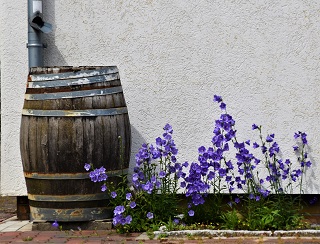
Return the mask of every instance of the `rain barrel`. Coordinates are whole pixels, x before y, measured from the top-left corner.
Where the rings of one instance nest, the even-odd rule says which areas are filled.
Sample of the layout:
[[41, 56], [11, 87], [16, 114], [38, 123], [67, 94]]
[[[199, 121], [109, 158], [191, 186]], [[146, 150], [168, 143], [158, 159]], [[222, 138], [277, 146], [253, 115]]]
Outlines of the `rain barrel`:
[[28, 78], [21, 123], [20, 140], [20, 149], [30, 208], [30, 219], [35, 220], [69, 222], [99, 220], [110, 218], [113, 214], [108, 203], [108, 196], [101, 189], [101, 184], [92, 182], [84, 168], [85, 163], [93, 164], [94, 168], [105, 167], [110, 178], [123, 173], [127, 171], [129, 165], [131, 144], [130, 122], [117, 67], [113, 66], [81, 67], [67, 67], [39, 67], [31, 68]]

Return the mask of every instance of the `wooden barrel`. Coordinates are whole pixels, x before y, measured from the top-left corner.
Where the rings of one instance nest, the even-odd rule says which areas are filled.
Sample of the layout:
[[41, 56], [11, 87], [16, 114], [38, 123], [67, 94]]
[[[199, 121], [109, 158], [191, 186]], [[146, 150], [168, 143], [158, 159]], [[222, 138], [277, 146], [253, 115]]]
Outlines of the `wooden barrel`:
[[20, 148], [30, 207], [30, 216], [32, 220], [61, 221], [86, 221], [110, 218], [113, 214], [108, 203], [108, 196], [101, 191], [101, 184], [91, 182], [89, 175], [84, 168], [85, 163], [92, 163], [95, 168], [103, 166], [107, 169], [109, 175], [120, 174], [128, 169], [131, 145], [130, 122], [117, 67], [102, 67], [43, 67], [31, 68], [28, 78], [21, 123], [20, 140]]

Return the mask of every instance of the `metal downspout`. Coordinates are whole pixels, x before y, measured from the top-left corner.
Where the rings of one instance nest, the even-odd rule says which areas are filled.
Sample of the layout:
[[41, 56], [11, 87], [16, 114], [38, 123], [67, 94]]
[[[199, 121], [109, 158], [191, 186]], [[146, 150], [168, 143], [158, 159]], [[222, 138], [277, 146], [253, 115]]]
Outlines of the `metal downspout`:
[[28, 0], [28, 41], [27, 45], [28, 51], [28, 60], [29, 68], [34, 67], [39, 67], [43, 66], [43, 48], [47, 47], [42, 42], [42, 33], [50, 33], [52, 30], [52, 25], [43, 21], [42, 6], [42, 0]]

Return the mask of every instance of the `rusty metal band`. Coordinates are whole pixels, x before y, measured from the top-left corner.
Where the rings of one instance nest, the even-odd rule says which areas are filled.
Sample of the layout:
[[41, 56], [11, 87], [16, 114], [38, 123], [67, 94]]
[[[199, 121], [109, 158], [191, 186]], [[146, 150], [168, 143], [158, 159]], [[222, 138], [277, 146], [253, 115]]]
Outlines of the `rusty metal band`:
[[118, 87], [115, 87], [100, 89], [84, 90], [80, 91], [64, 92], [52, 93], [32, 94], [25, 94], [25, 100], [43, 100], [64, 99], [76, 98], [87, 97], [102, 96], [107, 95], [120, 93], [123, 91], [121, 86], [116, 86]]
[[62, 87], [69, 86], [82, 85], [93, 84], [97, 83], [114, 81], [120, 79], [119, 74], [120, 73], [114, 73], [110, 74], [102, 75], [90, 77], [84, 77], [76, 79], [55, 80], [51, 81], [44, 81], [28, 82], [27, 84], [27, 88], [35, 88], [33, 89], [39, 88], [43, 88]]
[[28, 199], [31, 200], [35, 201], [54, 202], [69, 202], [84, 201], [88, 201], [103, 200], [110, 199], [107, 197], [109, 196], [104, 193], [98, 193], [94, 194], [90, 194], [74, 195], [40, 195], [28, 194]]
[[[26, 178], [38, 179], [45, 180], [62, 180], [81, 179], [89, 179], [89, 173], [37, 173], [31, 172], [33, 173], [28, 172], [24, 172], [25, 179]], [[127, 167], [126, 169], [122, 169], [109, 171], [106, 171], [106, 174], [110, 177], [120, 175], [129, 173]]]
[[74, 222], [78, 221], [99, 220], [111, 218], [113, 214], [111, 207], [105, 207], [85, 208], [63, 209], [41, 208], [30, 205], [30, 209], [31, 215], [30, 213], [31, 220], [35, 220], [56, 221], [56, 220], [61, 222], [66, 221]]
[[[49, 74], [33, 74], [29, 75], [29, 79], [32, 81], [43, 81], [48, 80], [46, 81], [52, 80], [67, 79], [78, 78], [94, 76], [99, 75], [104, 75], [118, 72], [118, 68], [115, 66], [112, 66], [103, 68], [99, 69], [89, 70], [84, 70], [73, 72], [68, 72]], [[62, 69], [56, 67], [56, 73], [57, 72], [58, 72]], [[55, 68], [51, 68], [54, 69], [55, 69]]]
[[119, 107], [121, 108], [100, 109], [79, 110], [43, 110], [23, 109], [22, 111], [22, 115], [30, 116], [34, 116], [59, 117], [80, 117], [84, 116], [85, 117], [104, 116], [108, 116], [126, 114], [128, 113], [127, 107]]

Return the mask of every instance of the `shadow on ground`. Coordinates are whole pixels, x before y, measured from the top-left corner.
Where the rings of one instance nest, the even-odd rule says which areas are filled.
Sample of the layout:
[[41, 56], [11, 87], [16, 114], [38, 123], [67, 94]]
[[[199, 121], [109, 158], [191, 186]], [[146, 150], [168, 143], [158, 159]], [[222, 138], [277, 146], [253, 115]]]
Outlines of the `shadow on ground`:
[[6, 196], [0, 196], [0, 222], [1, 222], [6, 219], [7, 219], [16, 215], [16, 197]]

